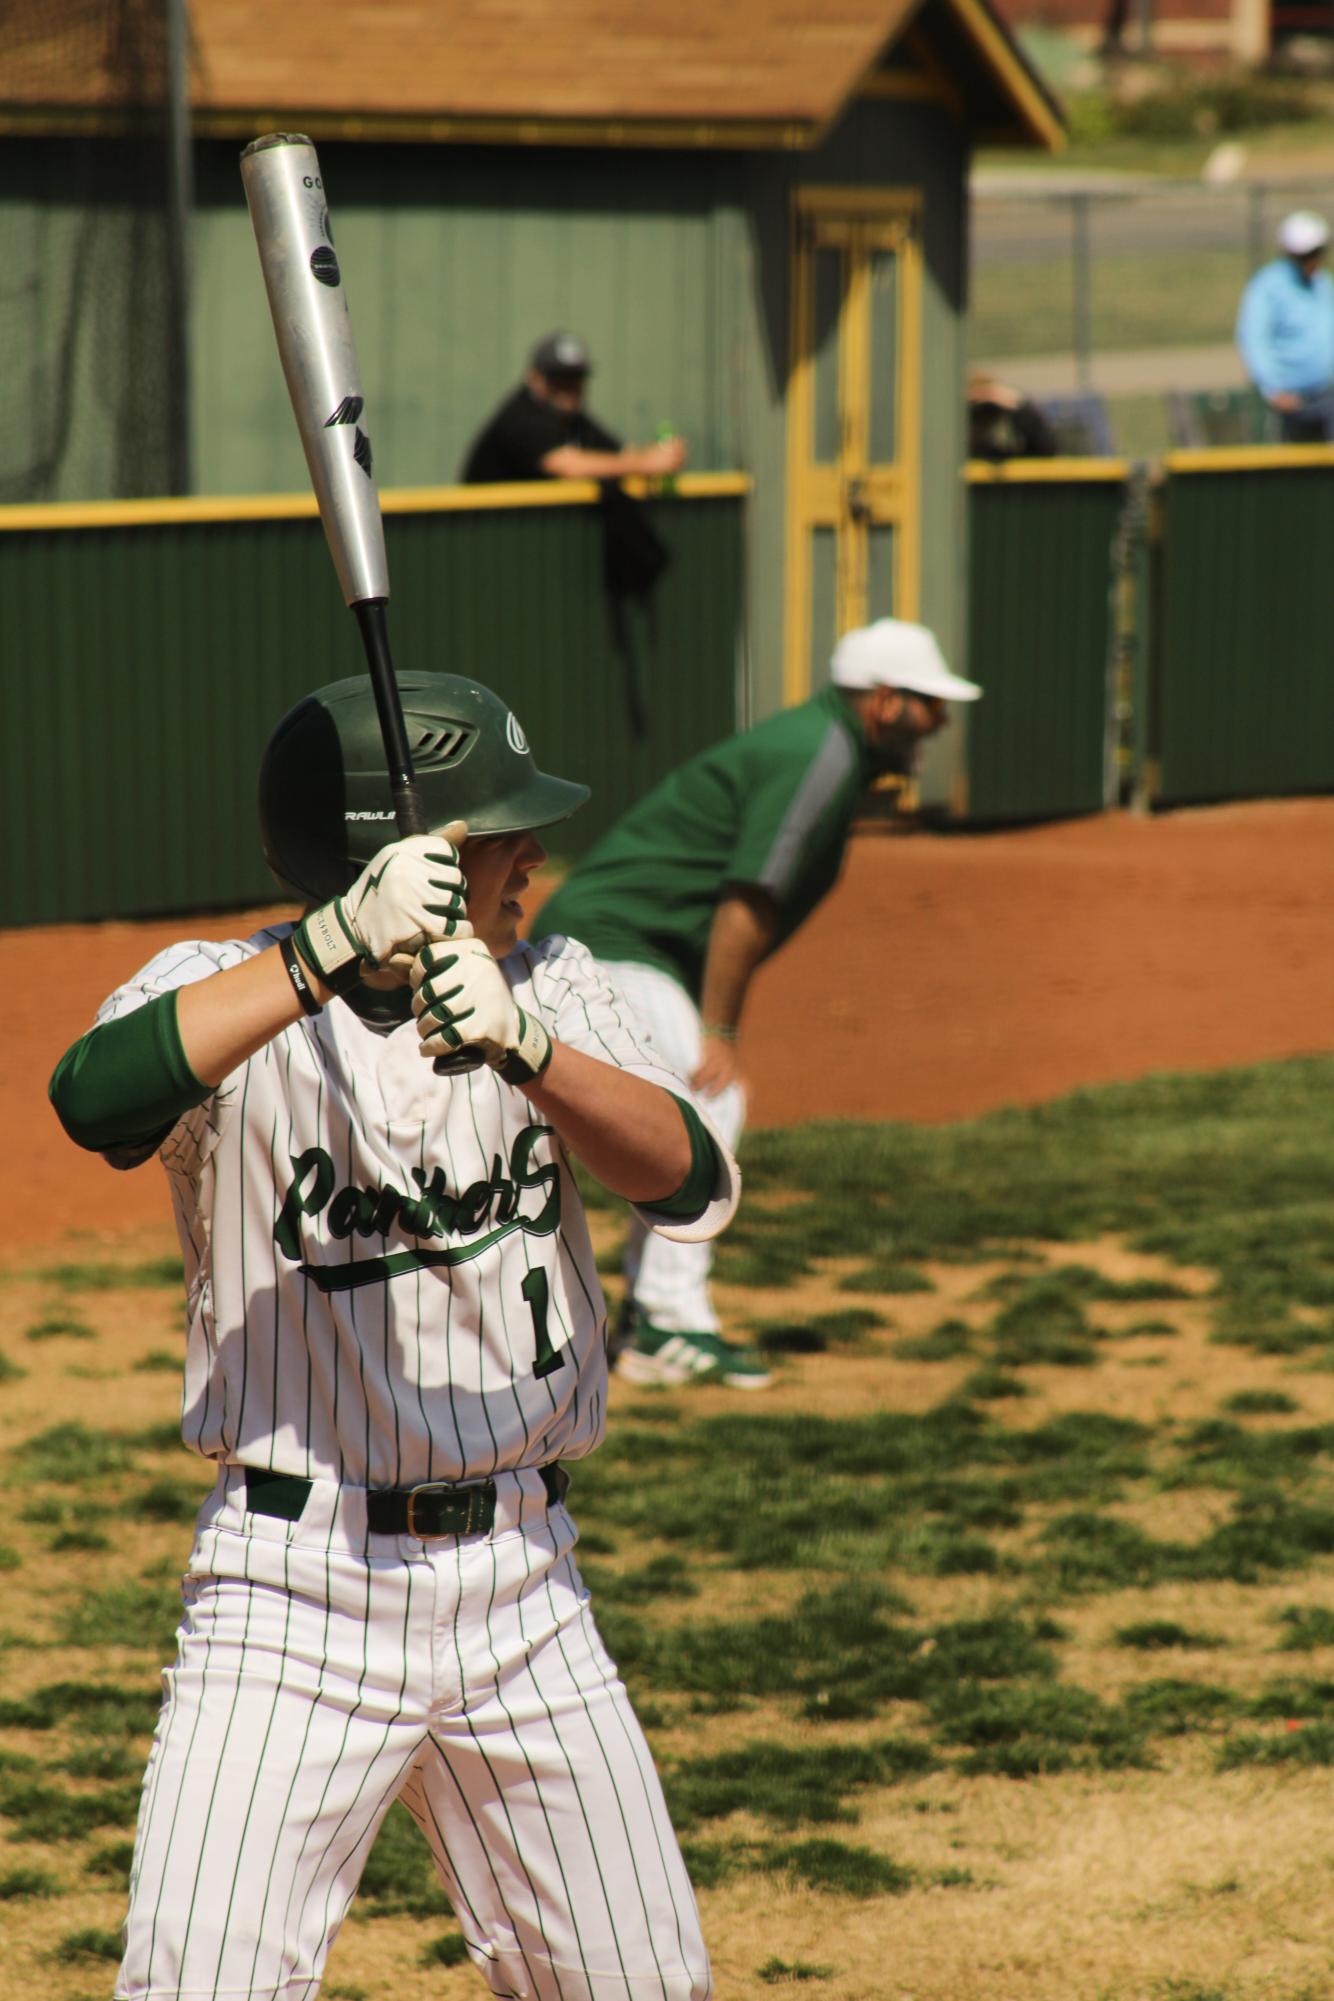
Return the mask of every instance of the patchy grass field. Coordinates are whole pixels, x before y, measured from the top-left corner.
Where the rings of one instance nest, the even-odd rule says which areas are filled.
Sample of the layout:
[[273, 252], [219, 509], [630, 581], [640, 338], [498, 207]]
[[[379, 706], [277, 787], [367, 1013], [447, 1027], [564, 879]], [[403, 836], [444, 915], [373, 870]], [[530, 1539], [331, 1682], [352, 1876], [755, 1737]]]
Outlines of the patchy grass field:
[[[607, 1445], [575, 1472], [572, 1500], [601, 1626], [641, 1706], [699, 1887], [722, 2001], [791, 1991], [850, 2001], [1316, 2001], [1330, 1985], [1334, 1728], [1334, 1061], [1304, 1061], [1205, 1078], [1159, 1079], [948, 1128], [834, 1126], [754, 1135], [747, 1145], [748, 1201], [721, 1258], [725, 1306], [774, 1358], [769, 1393], [615, 1391]], [[208, 1474], [176, 1442], [177, 1266], [165, 1229], [0, 1274], [3, 1628], [0, 1638], [0, 1996], [89, 2001], [109, 1993], [138, 1791], [193, 1513]], [[456, 2001], [481, 1993], [414, 1830], [397, 1810], [387, 1823], [324, 1984], [333, 2001]], [[609, 1267], [621, 1224], [610, 1206], [594, 1217]]]

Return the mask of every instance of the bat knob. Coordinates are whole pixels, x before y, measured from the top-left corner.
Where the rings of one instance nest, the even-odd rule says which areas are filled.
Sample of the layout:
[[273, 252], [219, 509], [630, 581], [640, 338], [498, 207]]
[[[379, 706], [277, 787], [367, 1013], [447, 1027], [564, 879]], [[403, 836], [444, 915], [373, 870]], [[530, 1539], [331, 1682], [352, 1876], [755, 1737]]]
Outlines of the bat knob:
[[434, 1058], [433, 1069], [436, 1075], [449, 1076], [470, 1073], [484, 1066], [485, 1058], [479, 1049], [463, 1049], [453, 1056]]

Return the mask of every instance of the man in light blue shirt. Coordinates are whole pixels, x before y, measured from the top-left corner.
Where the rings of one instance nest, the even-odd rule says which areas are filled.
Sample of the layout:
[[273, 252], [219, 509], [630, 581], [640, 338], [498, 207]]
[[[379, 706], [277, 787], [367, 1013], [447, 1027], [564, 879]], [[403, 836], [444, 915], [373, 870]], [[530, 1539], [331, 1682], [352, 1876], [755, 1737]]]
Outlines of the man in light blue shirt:
[[1300, 210], [1283, 219], [1278, 235], [1283, 254], [1257, 271], [1243, 293], [1236, 326], [1236, 341], [1252, 381], [1270, 406], [1280, 415], [1283, 442], [1305, 445], [1334, 439], [1334, 280], [1321, 267], [1329, 243], [1330, 229], [1322, 216]]

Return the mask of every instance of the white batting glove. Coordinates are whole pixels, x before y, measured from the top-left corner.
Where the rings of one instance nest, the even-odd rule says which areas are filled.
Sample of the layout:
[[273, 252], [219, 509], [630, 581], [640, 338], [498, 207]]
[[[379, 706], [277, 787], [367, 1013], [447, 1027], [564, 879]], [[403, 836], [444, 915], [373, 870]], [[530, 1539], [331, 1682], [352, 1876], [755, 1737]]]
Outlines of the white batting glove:
[[[443, 1060], [451, 1068], [475, 1067], [477, 1058], [494, 1068], [506, 1082], [523, 1087], [539, 1080], [551, 1060], [552, 1040], [540, 1022], [520, 1009], [495, 958], [481, 940], [471, 936], [425, 946], [412, 965], [413, 1006], [423, 1056]], [[475, 1052], [473, 1066], [461, 1060]]]
[[406, 976], [410, 962], [427, 942], [451, 937], [466, 926], [466, 882], [460, 866], [458, 847], [466, 836], [466, 823], [457, 820], [436, 833], [407, 837], [381, 849], [345, 894], [306, 914], [293, 932], [293, 942], [300, 955], [325, 984], [338, 993], [346, 992], [360, 977], [363, 969], [377, 970], [395, 963]]

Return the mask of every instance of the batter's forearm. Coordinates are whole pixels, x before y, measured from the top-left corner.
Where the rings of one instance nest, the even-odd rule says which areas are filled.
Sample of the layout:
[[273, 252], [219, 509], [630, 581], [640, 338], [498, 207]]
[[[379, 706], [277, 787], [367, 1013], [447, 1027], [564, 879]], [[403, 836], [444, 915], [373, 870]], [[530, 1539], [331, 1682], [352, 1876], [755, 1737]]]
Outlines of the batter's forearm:
[[524, 1094], [555, 1127], [561, 1139], [601, 1184], [630, 1202], [652, 1204], [675, 1193], [687, 1179], [692, 1166], [691, 1143], [676, 1102], [667, 1090], [555, 1041], [551, 1060], [540, 1078]]
[[756, 969], [771, 950], [777, 923], [769, 900], [753, 893], [726, 895], [719, 903], [712, 926], [701, 986], [700, 1013], [706, 1027], [734, 1028], [739, 1024], [748, 987]]
[[[192, 1072], [211, 1087], [218, 1085], [261, 1047], [302, 1018], [303, 1008], [287, 972], [277, 945], [244, 961], [179, 990], [177, 1016], [182, 1047]], [[310, 968], [306, 969], [314, 999], [323, 1004], [333, 996]]]

